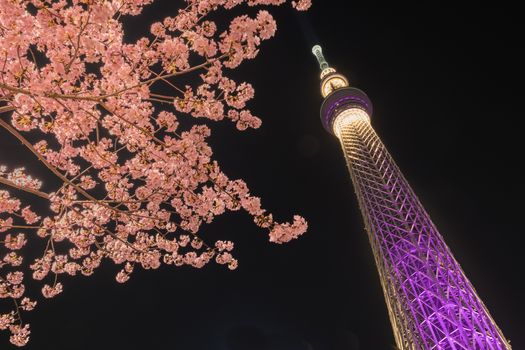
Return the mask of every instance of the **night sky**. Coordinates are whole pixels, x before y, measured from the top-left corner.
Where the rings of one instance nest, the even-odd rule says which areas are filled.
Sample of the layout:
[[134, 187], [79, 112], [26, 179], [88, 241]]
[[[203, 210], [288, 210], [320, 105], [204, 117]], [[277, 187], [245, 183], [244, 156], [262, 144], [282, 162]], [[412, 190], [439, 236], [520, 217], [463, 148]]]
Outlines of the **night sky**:
[[[209, 240], [228, 239], [235, 241], [240, 267], [233, 272], [212, 263], [204, 269], [164, 267], [156, 271], [138, 270], [127, 284], [119, 285], [113, 277], [118, 269], [109, 262], [92, 277], [65, 278], [65, 292], [53, 300], [42, 300], [37, 310], [25, 316], [32, 325], [32, 338], [26, 349], [80, 350], [139, 349], [213, 350], [335, 350], [393, 349], [394, 341], [376, 269], [338, 141], [323, 130], [319, 119], [320, 97], [318, 65], [310, 51], [314, 43], [322, 44], [328, 62], [349, 78], [351, 84], [367, 92], [374, 104], [372, 123], [437, 225], [442, 235], [514, 349], [525, 349], [525, 305], [523, 298], [523, 173], [521, 169], [523, 130], [518, 124], [523, 117], [522, 58], [517, 54], [523, 43], [518, 11], [497, 2], [486, 8], [458, 8], [457, 3], [389, 5], [358, 1], [315, 0], [310, 12], [297, 14], [288, 7], [270, 9], [278, 21], [278, 36], [264, 43], [256, 60], [246, 62], [231, 76], [253, 83], [257, 94], [249, 106], [263, 121], [262, 128], [239, 133], [231, 122], [206, 123], [213, 127], [210, 142], [215, 148], [215, 157], [229, 177], [245, 179], [254, 194], [262, 197], [264, 206], [280, 221], [288, 221], [294, 213], [303, 215], [309, 222], [309, 230], [301, 239], [279, 246], [268, 242], [266, 231], [258, 228], [241, 212], [224, 215], [202, 230]], [[14, 167], [25, 165], [30, 173], [45, 178], [48, 174], [4, 132], [0, 132], [1, 163]], [[174, 12], [176, 1], [164, 0], [148, 7], [143, 16], [125, 20], [131, 41], [141, 36], [152, 21]], [[0, 335], [0, 349], [12, 349], [5, 332]]]

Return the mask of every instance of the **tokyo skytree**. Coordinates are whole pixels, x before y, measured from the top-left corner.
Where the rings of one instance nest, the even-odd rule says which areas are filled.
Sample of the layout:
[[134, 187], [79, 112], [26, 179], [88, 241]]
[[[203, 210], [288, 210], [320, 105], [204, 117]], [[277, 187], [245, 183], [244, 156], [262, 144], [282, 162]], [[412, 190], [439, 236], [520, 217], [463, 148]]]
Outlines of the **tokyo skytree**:
[[324, 128], [339, 139], [353, 184], [377, 267], [397, 347], [401, 350], [411, 350], [434, 349], [439, 350], [488, 349], [499, 350], [512, 348], [494, 321], [410, 186], [370, 123], [372, 112], [372, 103], [364, 92], [349, 85], [348, 80], [328, 65], [319, 46], [315, 46], [312, 50], [319, 62], [321, 70], [321, 92], [324, 99], [321, 109], [321, 118]]

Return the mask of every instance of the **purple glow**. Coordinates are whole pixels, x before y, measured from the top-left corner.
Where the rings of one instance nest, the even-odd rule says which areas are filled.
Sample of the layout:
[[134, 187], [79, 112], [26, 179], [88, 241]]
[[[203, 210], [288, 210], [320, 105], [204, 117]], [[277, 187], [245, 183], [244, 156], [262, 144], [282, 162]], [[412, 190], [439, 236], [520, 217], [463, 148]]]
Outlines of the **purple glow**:
[[423, 349], [490, 349], [499, 350], [511, 348], [473, 288], [408, 183], [368, 121], [360, 120], [345, 125], [341, 129], [340, 138], [373, 251], [397, 344], [400, 349], [418, 350]]

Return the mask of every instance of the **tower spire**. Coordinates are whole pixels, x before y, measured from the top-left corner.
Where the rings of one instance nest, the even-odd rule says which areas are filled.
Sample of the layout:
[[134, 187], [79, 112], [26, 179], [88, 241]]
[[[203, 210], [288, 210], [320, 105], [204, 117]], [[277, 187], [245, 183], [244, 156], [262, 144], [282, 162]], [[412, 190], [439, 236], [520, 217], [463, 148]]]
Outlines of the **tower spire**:
[[487, 350], [511, 350], [510, 344], [505, 338], [464, 273], [411, 187], [371, 125], [372, 103], [364, 92], [348, 85], [347, 79], [328, 66], [320, 48], [316, 46], [313, 50], [323, 70], [321, 74], [321, 92], [325, 98], [321, 108], [321, 120], [326, 130], [336, 135], [339, 140], [355, 190], [377, 267], [389, 315], [398, 349], [405, 350], [437, 349], [448, 350], [472, 349]]
[[320, 67], [321, 71], [321, 94], [325, 97], [334, 91], [339, 89], [344, 88], [349, 86], [348, 79], [344, 76], [336, 72], [334, 68], [330, 67], [323, 54], [322, 49], [320, 45], [316, 45], [312, 48], [312, 52], [316, 57]]
[[312, 53], [314, 54], [318, 61], [321, 71], [325, 70], [325, 69], [329, 68], [329, 65], [325, 58], [323, 54], [322, 49], [320, 45], [315, 45], [312, 49]]

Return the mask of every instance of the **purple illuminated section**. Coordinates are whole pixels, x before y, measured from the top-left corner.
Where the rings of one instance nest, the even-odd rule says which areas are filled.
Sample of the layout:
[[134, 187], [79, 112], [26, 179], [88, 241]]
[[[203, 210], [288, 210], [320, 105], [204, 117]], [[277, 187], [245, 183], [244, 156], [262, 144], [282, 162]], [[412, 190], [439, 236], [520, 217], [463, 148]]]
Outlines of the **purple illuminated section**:
[[373, 111], [373, 107], [372, 103], [366, 94], [361, 90], [354, 87], [344, 87], [333, 92], [325, 98], [321, 107], [321, 120], [324, 127], [329, 133], [333, 133], [333, 122], [336, 116], [345, 110], [354, 107], [362, 109], [367, 112], [367, 114], [371, 116]]
[[[406, 180], [383, 144], [367, 120], [362, 119], [343, 125], [339, 136], [361, 209], [377, 266], [398, 348], [404, 350], [437, 349], [441, 350], [480, 349], [502, 350], [511, 348], [480, 299]], [[333, 113], [334, 100], [341, 103], [340, 97], [333, 99], [328, 95], [324, 118]]]

